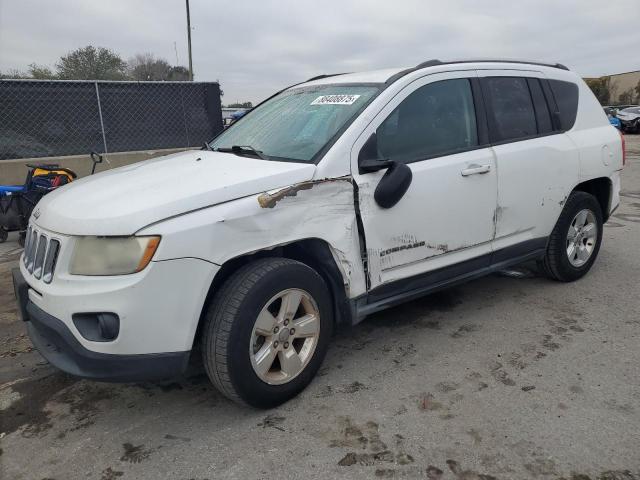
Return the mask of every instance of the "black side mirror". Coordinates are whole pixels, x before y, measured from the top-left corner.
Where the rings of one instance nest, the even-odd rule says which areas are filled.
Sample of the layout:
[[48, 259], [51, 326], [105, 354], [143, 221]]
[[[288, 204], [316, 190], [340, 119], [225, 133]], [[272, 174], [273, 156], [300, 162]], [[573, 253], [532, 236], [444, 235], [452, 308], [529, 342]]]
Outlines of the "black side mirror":
[[397, 204], [407, 191], [412, 181], [412, 171], [406, 164], [387, 159], [378, 159], [377, 138], [374, 132], [365, 143], [360, 151], [358, 159], [360, 173], [368, 173], [378, 171], [386, 168], [387, 170], [379, 182], [374, 193], [374, 199], [379, 206], [386, 209], [390, 208]]
[[400, 201], [411, 185], [412, 179], [412, 170], [405, 164], [392, 161], [390, 166], [380, 181], [374, 193], [374, 198], [377, 204], [383, 208], [391, 208]]

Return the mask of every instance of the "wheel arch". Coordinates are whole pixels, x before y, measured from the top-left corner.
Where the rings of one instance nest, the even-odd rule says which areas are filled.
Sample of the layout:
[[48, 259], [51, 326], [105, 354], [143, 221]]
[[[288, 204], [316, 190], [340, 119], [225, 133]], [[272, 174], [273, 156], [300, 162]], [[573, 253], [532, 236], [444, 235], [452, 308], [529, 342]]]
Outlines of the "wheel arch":
[[592, 179], [580, 183], [574, 187], [573, 191], [580, 191], [588, 193], [592, 195], [597, 199], [602, 211], [604, 223], [608, 220], [610, 213], [610, 205], [613, 185], [610, 179], [606, 177], [600, 177]]
[[281, 258], [287, 258], [301, 262], [317, 271], [326, 283], [332, 298], [334, 321], [334, 325], [352, 325], [353, 312], [348, 297], [343, 275], [337, 264], [330, 245], [324, 240], [317, 238], [310, 238], [239, 255], [225, 262], [215, 276], [210, 286], [201, 312], [193, 342], [194, 349], [199, 342], [206, 311], [211, 302], [216, 291], [241, 267], [258, 259], [270, 257]]

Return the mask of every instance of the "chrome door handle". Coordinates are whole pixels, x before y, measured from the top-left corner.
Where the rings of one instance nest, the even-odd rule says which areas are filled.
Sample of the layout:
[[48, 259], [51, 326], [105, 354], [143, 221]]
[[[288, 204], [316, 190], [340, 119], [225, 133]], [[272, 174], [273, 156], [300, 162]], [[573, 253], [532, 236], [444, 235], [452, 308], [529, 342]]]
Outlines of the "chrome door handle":
[[464, 176], [468, 176], [478, 174], [483, 174], [489, 172], [491, 168], [491, 165], [485, 165], [471, 164], [466, 168], [461, 171], [461, 175]]

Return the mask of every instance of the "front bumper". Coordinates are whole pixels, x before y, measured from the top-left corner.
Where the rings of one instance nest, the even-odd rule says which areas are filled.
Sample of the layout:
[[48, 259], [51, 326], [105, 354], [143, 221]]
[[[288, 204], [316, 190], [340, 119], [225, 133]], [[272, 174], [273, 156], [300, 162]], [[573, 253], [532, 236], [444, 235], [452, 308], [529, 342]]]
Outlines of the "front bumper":
[[621, 126], [625, 128], [635, 128], [639, 126], [640, 124], [640, 119], [636, 119], [626, 120], [619, 119], [621, 123]]
[[185, 370], [189, 359], [190, 351], [131, 355], [101, 353], [89, 350], [80, 343], [64, 322], [49, 314], [30, 301], [28, 295], [29, 288], [19, 268], [12, 271], [15, 291], [20, 311], [27, 326], [28, 332], [33, 344], [45, 359], [54, 366], [63, 371], [76, 376], [104, 381], [124, 382], [165, 379], [178, 376]]
[[[27, 299], [41, 310], [61, 321], [85, 349], [99, 353], [125, 355], [154, 354], [161, 352], [179, 352], [191, 349], [202, 310], [213, 278], [219, 269], [217, 265], [195, 258], [180, 258], [171, 260], [153, 261], [143, 270], [135, 274], [114, 276], [92, 276], [72, 275], [68, 270], [72, 255], [74, 238], [44, 231], [45, 236], [62, 242], [52, 281], [47, 283], [28, 270], [22, 257], [19, 269], [27, 283], [26, 293]], [[101, 313], [111, 314], [119, 318], [119, 331], [116, 338], [110, 341], [98, 341], [91, 335], [82, 334], [73, 318], [79, 315]]]

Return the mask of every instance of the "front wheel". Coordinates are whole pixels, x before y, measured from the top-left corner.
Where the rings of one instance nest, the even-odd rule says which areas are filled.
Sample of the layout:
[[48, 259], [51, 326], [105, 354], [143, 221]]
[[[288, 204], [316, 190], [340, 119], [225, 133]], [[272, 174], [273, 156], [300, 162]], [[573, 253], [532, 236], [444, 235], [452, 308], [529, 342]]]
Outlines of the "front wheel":
[[0, 228], [0, 243], [5, 243], [8, 237], [8, 231], [3, 228]]
[[320, 366], [328, 348], [333, 322], [330, 295], [321, 276], [305, 264], [289, 259], [265, 258], [244, 266], [229, 278], [215, 296], [206, 313], [202, 344], [204, 366], [209, 377], [218, 390], [233, 401], [261, 408], [274, 407], [295, 396], [310, 383]]
[[602, 239], [603, 227], [603, 218], [600, 204], [594, 196], [585, 192], [575, 191], [570, 195], [550, 237], [549, 242], [545, 256], [541, 262], [542, 269], [550, 278], [560, 281], [567, 282], [579, 279], [589, 271], [595, 260], [599, 251]]

